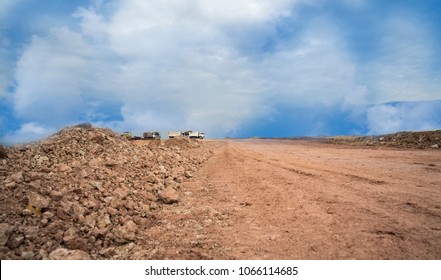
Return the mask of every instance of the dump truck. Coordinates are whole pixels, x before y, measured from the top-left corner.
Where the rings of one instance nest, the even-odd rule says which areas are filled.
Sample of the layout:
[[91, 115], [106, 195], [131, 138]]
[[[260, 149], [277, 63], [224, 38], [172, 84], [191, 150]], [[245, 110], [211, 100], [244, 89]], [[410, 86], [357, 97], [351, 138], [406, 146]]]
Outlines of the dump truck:
[[204, 133], [196, 131], [188, 131], [187, 133], [189, 138], [194, 138], [203, 139], [204, 137]]
[[148, 140], [160, 140], [161, 138], [160, 133], [156, 131], [152, 131], [150, 132], [144, 132], [143, 135], [143, 139]]
[[183, 135], [183, 133], [179, 131], [176, 132], [176, 131], [172, 132], [168, 132], [168, 136], [169, 138], [173, 138], [182, 137]]
[[183, 131], [183, 136], [186, 137], [194, 139], [203, 139], [205, 137], [205, 133], [204, 132], [192, 131], [185, 131], [184, 133]]
[[199, 139], [203, 139], [205, 137], [205, 133], [204, 132], [192, 131], [180, 131], [178, 132], [168, 132], [168, 137], [171, 138], [175, 138], [179, 137], [190, 138], [195, 139], [195, 138]]

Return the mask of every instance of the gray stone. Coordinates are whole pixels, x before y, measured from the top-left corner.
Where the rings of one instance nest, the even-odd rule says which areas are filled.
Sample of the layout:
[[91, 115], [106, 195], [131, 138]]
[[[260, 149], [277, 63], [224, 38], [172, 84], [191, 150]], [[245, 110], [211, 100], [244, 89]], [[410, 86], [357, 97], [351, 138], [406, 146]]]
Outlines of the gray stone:
[[29, 260], [33, 259], [35, 255], [34, 254], [32, 251], [23, 251], [21, 254], [21, 258], [25, 260]]
[[24, 240], [24, 236], [21, 234], [12, 234], [9, 238], [7, 245], [10, 249], [15, 249], [19, 247], [23, 242]]
[[13, 226], [8, 225], [10, 224], [3, 223], [1, 224], [0, 225], [0, 247], [5, 245], [8, 241], [9, 237], [13, 230]]

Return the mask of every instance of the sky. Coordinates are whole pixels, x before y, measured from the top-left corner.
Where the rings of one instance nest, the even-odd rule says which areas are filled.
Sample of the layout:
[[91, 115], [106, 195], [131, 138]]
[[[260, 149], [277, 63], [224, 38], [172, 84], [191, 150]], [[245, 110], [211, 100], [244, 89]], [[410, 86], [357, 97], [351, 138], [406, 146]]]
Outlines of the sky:
[[144, 131], [156, 130], [161, 132], [185, 130], [205, 131], [208, 138], [227, 137], [281, 137], [331, 135], [375, 135], [407, 130], [415, 131], [441, 129], [441, 1], [435, 0], [204, 0], [44, 0], [0, 0], [0, 143], [8, 145], [41, 139], [68, 125], [86, 122], [120, 132], [127, 131], [140, 135]]

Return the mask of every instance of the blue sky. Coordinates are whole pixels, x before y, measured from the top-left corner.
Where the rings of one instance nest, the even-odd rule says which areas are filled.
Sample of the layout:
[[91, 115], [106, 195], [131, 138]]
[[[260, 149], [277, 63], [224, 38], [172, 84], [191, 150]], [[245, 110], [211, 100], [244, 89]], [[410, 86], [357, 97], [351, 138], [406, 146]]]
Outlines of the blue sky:
[[80, 0], [74, 1], [0, 0], [0, 143], [11, 144], [41, 139], [65, 126], [81, 122], [87, 122], [121, 131], [129, 130], [136, 134], [149, 130], [203, 130], [209, 137], [292, 136], [359, 134], [380, 134], [406, 130], [422, 130], [441, 129], [441, 1], [431, 0], [420, 1], [334, 0], [205, 0]]

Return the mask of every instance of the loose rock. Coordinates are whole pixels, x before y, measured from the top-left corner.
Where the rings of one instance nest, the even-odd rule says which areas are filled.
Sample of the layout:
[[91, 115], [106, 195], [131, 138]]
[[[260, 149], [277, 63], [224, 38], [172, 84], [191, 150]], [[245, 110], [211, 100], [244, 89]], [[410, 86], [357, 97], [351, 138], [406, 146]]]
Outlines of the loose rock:
[[8, 224], [4, 223], [0, 224], [0, 246], [5, 246], [13, 229], [13, 227]]
[[41, 209], [48, 208], [50, 202], [50, 198], [44, 197], [40, 195], [37, 193], [31, 193], [29, 196], [29, 205]]
[[160, 192], [160, 197], [163, 202], [167, 204], [171, 204], [176, 203], [179, 201], [179, 196], [177, 192], [171, 187], [167, 187], [167, 188]]
[[88, 253], [81, 250], [69, 250], [64, 248], [60, 248], [53, 251], [49, 254], [49, 259], [54, 260], [87, 260], [91, 259], [90, 255]]

